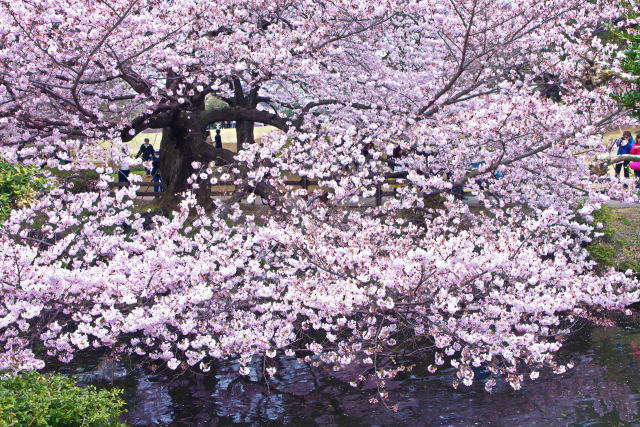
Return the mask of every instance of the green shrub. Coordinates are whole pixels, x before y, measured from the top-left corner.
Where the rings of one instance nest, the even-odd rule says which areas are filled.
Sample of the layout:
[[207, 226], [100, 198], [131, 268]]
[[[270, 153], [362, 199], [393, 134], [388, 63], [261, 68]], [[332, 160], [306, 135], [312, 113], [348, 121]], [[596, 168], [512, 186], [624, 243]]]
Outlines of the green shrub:
[[73, 380], [61, 375], [46, 375], [33, 371], [0, 380], [0, 426], [119, 426], [119, 415], [123, 410], [125, 403], [121, 397], [122, 391], [118, 389], [98, 391], [93, 385], [85, 388], [76, 386]]
[[[95, 170], [75, 170], [71, 171], [61, 170], [57, 168], [51, 168], [47, 170], [56, 178], [57, 185], [67, 188], [67, 190], [74, 194], [96, 190], [91, 184], [96, 184], [100, 176]], [[117, 178], [117, 173], [115, 175]]]
[[18, 207], [35, 197], [36, 192], [44, 188], [46, 181], [37, 171], [34, 166], [26, 166], [18, 164], [12, 164], [0, 159], [0, 222], [5, 219], [13, 208]]
[[588, 246], [587, 249], [592, 259], [596, 261], [598, 264], [609, 267], [616, 265], [616, 249], [606, 244], [600, 243], [595, 243]]
[[[630, 82], [624, 92], [611, 93], [610, 96], [621, 104], [621, 106], [629, 110], [633, 116], [640, 118], [640, 35], [635, 25], [626, 25], [622, 27], [608, 27], [612, 36], [612, 40], [616, 42], [618, 49], [611, 51], [611, 57], [620, 59], [620, 68], [629, 78]], [[627, 9], [623, 17], [630, 20], [636, 20], [640, 18], [637, 1], [629, 1], [625, 0], [620, 2], [620, 5]]]
[[622, 262], [619, 267], [619, 270], [624, 272], [628, 270], [632, 271], [636, 274], [640, 274], [640, 261], [636, 260], [628, 260]]

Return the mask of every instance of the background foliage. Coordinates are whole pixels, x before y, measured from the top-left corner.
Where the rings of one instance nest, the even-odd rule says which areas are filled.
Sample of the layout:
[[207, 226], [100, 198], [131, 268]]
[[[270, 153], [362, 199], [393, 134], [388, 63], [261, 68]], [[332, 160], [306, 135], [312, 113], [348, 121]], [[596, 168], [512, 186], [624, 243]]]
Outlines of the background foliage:
[[43, 177], [39, 176], [37, 169], [33, 166], [26, 166], [18, 164], [12, 164], [0, 159], [0, 221], [4, 220], [8, 215], [12, 208], [23, 205], [33, 198], [36, 192], [44, 188], [46, 181]]
[[[621, 61], [620, 66], [623, 72], [635, 78], [635, 84], [631, 85], [628, 89], [620, 94], [613, 94], [612, 96], [625, 107], [631, 109], [634, 116], [640, 119], [640, 31], [637, 23], [614, 29], [613, 32], [623, 45], [623, 51], [615, 53]], [[640, 16], [638, 12], [640, 3], [634, 0], [622, 2], [628, 10], [626, 18], [635, 23]]]
[[10, 376], [0, 381], [0, 426], [114, 426], [121, 425], [118, 420], [120, 414], [123, 410], [125, 403], [121, 397], [122, 391], [118, 389], [108, 390], [97, 390], [93, 385], [85, 388], [76, 386], [72, 379], [59, 375], [45, 375], [32, 371], [16, 376]]

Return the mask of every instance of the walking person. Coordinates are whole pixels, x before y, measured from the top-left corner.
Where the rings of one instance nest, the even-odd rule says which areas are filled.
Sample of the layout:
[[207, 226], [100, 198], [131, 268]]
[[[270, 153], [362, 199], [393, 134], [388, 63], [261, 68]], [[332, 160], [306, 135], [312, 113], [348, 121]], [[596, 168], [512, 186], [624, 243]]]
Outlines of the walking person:
[[[148, 138], [145, 138], [144, 141], [135, 157], [136, 159], [141, 156], [143, 161], [152, 161], [155, 157], [155, 150], [150, 143]], [[151, 175], [151, 169], [145, 167], [146, 173], [147, 175]]]
[[[625, 155], [630, 154], [632, 148], [635, 142], [630, 132], [624, 130], [622, 138], [619, 138], [615, 143], [618, 148], [617, 155]], [[620, 172], [624, 167], [624, 177], [629, 179], [629, 160], [624, 162], [616, 163], [615, 166], [615, 174], [616, 178], [620, 178]]]

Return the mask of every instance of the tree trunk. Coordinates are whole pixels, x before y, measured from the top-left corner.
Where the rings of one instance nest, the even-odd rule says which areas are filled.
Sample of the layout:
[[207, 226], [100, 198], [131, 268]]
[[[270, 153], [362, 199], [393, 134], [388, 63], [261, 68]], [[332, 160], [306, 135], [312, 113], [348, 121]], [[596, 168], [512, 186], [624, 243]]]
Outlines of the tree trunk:
[[240, 152], [245, 144], [251, 144], [255, 143], [254, 134], [254, 122], [246, 121], [237, 121], [236, 124], [237, 148], [237, 151]]
[[[198, 171], [192, 167], [192, 162], [198, 162], [204, 165], [212, 159], [205, 158], [199, 151], [200, 145], [205, 144], [202, 130], [195, 124], [191, 126], [172, 126], [163, 128], [160, 150], [160, 169], [164, 192], [162, 200], [162, 205], [169, 208], [175, 208], [178, 203], [178, 194], [191, 188], [187, 180]], [[207, 181], [201, 183], [195, 194], [201, 207], [208, 208], [211, 204], [210, 189]]]

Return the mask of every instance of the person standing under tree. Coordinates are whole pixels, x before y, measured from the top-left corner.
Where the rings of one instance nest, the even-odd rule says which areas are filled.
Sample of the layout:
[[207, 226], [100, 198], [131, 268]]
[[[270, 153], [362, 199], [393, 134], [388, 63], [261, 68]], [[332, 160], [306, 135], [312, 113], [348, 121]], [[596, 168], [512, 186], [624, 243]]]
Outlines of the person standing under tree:
[[118, 176], [118, 183], [124, 183], [128, 184], [129, 182], [130, 169], [129, 168], [129, 154], [125, 146], [122, 146], [122, 152], [123, 154], [120, 160]]
[[[160, 168], [160, 161], [159, 157], [155, 156], [152, 162], [152, 169], [151, 173], [152, 179], [154, 183], [160, 183], [161, 181]], [[158, 194], [161, 190], [161, 186], [159, 185], [155, 185], [154, 188], [154, 192]]]
[[222, 148], [221, 132], [220, 129], [216, 129], [215, 142], [215, 148]]
[[[145, 138], [144, 141], [135, 157], [136, 159], [142, 155], [142, 160], [146, 162], [147, 161], [152, 161], [155, 157], [155, 150], [150, 143], [148, 138]], [[151, 170], [145, 167], [146, 173], [147, 175], [151, 175]]]
[[[630, 131], [624, 131], [622, 138], [618, 139], [615, 143], [618, 148], [617, 155], [625, 155], [630, 154], [632, 148], [634, 144], [634, 141]], [[629, 179], [629, 160], [624, 162], [616, 163], [615, 166], [615, 175], [618, 179], [620, 176], [620, 172], [624, 167], [624, 177]]]
[[[640, 161], [631, 161], [630, 164], [630, 169], [632, 169], [636, 178], [636, 188], [640, 188]], [[640, 154], [640, 142], [636, 139], [635, 143], [632, 147], [629, 154], [639, 156]]]

